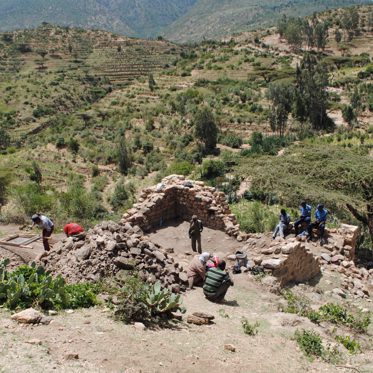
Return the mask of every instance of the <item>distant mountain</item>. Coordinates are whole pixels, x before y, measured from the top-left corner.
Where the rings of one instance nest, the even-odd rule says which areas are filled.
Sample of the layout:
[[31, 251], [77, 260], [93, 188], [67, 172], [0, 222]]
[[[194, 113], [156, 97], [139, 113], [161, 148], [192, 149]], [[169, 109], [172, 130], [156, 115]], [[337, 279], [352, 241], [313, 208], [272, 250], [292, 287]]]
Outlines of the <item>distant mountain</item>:
[[156, 37], [161, 29], [169, 25], [184, 14], [195, 4], [196, 0], [0, 0], [0, 31], [4, 31], [34, 27], [44, 22], [61, 25], [75, 26], [85, 28], [98, 28], [116, 32], [130, 36], [149, 37]]
[[188, 12], [178, 19], [163, 32], [164, 36], [169, 39], [178, 42], [198, 41], [204, 39], [212, 39], [217, 38], [235, 33], [258, 28], [271, 26], [284, 14], [295, 16], [304, 16], [329, 9], [354, 5], [369, 4], [373, 4], [373, 0], [261, 0], [198, 0], [196, 3]]
[[373, 0], [0, 0], [0, 31], [6, 31], [34, 27], [44, 22], [61, 25], [75, 26], [85, 28], [97, 28], [112, 31], [129, 36], [148, 37], [153, 38], [161, 34], [171, 40], [180, 42], [200, 40], [204, 38], [215, 38], [246, 30], [273, 24], [282, 13], [300, 16], [327, 9], [358, 4], [370, 4]]

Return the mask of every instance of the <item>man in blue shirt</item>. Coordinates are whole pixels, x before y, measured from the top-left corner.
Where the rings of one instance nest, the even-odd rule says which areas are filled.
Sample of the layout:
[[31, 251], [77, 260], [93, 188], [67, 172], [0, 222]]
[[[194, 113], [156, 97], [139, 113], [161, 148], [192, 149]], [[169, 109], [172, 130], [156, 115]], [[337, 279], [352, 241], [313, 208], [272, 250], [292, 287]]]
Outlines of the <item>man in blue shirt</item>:
[[308, 224], [307, 225], [306, 229], [308, 230], [309, 226], [311, 222], [311, 216], [312, 206], [307, 204], [306, 202], [302, 202], [300, 206], [300, 212], [301, 214], [299, 218], [294, 222], [295, 233], [297, 236], [299, 232], [298, 231], [299, 225], [301, 225], [304, 223]]
[[312, 231], [314, 228], [318, 228], [320, 237], [320, 244], [323, 245], [324, 241], [324, 237], [326, 221], [327, 220], [328, 210], [324, 208], [324, 204], [319, 204], [316, 209], [315, 214], [316, 221], [308, 226], [308, 239], [311, 240], [312, 238]]

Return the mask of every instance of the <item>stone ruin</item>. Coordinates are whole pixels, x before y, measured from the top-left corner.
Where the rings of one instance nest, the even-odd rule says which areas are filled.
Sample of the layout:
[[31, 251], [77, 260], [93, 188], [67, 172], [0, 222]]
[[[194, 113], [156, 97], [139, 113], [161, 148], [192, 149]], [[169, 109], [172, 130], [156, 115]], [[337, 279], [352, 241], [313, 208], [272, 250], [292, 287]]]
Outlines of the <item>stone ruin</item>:
[[[190, 220], [194, 213], [201, 219], [206, 227], [223, 231], [241, 242], [243, 251], [247, 253], [249, 260], [249, 266], [260, 266], [275, 278], [278, 285], [283, 286], [291, 282], [305, 282], [320, 274], [320, 267], [330, 264], [334, 268], [340, 266], [347, 274], [355, 268], [352, 260], [355, 252], [356, 242], [359, 233], [357, 227], [344, 225], [338, 230], [328, 231], [329, 241], [323, 248], [315, 243], [298, 242], [295, 237], [284, 240], [271, 240], [268, 235], [258, 234], [247, 234], [240, 232], [235, 216], [231, 213], [224, 194], [211, 187], [206, 186], [201, 182], [188, 180], [181, 176], [173, 175], [163, 179], [161, 183], [142, 192], [138, 201], [122, 218], [120, 223], [104, 222], [89, 230], [83, 238], [67, 238], [55, 245], [51, 251], [42, 261], [47, 268], [53, 272], [62, 274], [70, 282], [87, 280], [93, 281], [106, 276], [116, 275], [119, 271], [137, 270], [141, 278], [152, 283], [159, 281], [166, 287], [176, 292], [184, 289], [187, 282], [185, 270], [172, 256], [172, 249], [165, 249], [152, 242], [146, 234], [177, 219]], [[346, 288], [360, 295], [370, 293], [358, 283], [359, 289], [354, 289], [350, 282], [346, 282]], [[373, 273], [368, 272], [363, 275], [368, 279]], [[232, 253], [227, 253], [227, 259], [232, 259]], [[356, 276], [362, 276], [358, 269]]]
[[228, 235], [237, 237], [240, 232], [235, 216], [231, 212], [224, 193], [219, 191], [212, 187], [205, 186], [203, 182], [188, 180], [181, 176], [172, 175], [163, 179], [161, 183], [156, 186], [144, 189], [137, 203], [123, 216], [122, 223], [128, 223], [139, 226], [146, 232], [159, 228], [171, 221], [179, 219], [190, 221], [193, 214], [203, 221], [204, 226], [212, 229], [225, 231]]

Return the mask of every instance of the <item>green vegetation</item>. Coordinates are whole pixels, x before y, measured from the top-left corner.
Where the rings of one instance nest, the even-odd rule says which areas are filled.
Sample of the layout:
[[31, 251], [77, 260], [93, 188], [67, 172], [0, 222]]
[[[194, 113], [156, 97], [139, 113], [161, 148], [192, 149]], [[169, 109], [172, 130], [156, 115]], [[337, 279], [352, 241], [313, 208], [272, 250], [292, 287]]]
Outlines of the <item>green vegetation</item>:
[[54, 277], [42, 267], [36, 267], [35, 263], [30, 266], [22, 265], [12, 272], [8, 272], [6, 268], [10, 260], [2, 260], [0, 263], [0, 304], [11, 310], [33, 307], [38, 307], [45, 310], [52, 309], [58, 310], [62, 309], [73, 308], [92, 307], [98, 303], [93, 285], [88, 284], [79, 284], [67, 285], [61, 276]]
[[352, 313], [341, 305], [333, 303], [328, 303], [322, 306], [316, 311], [312, 310], [310, 307], [310, 301], [305, 297], [300, 297], [288, 290], [283, 292], [283, 296], [288, 301], [288, 306], [282, 310], [285, 312], [297, 314], [304, 317], [308, 317], [313, 323], [327, 322], [348, 327], [358, 333], [366, 333], [371, 321], [371, 317], [370, 313], [366, 314], [362, 314], [361, 312], [356, 312]]
[[341, 356], [339, 352], [336, 347], [332, 347], [328, 344], [325, 348], [321, 337], [318, 333], [308, 330], [297, 330], [295, 334], [295, 339], [299, 346], [306, 356], [312, 359], [315, 358], [320, 358], [325, 361], [329, 363], [336, 364], [341, 361]]
[[336, 341], [337, 341], [343, 345], [351, 354], [356, 354], [362, 352], [362, 350], [360, 344], [355, 340], [349, 336], [340, 336], [338, 335], [335, 337]]
[[258, 327], [260, 326], [259, 322], [251, 323], [245, 318], [244, 317], [241, 321], [241, 323], [244, 333], [250, 336], [253, 336], [257, 334], [258, 332]]
[[150, 285], [144, 282], [135, 275], [126, 278], [125, 282], [118, 295], [118, 304], [115, 311], [115, 317], [126, 323], [137, 322], [135, 321], [143, 322], [147, 324], [151, 324], [167, 322], [172, 318], [172, 313], [177, 311], [186, 312], [182, 305], [181, 296], [172, 293], [167, 289], [162, 289], [160, 283]]

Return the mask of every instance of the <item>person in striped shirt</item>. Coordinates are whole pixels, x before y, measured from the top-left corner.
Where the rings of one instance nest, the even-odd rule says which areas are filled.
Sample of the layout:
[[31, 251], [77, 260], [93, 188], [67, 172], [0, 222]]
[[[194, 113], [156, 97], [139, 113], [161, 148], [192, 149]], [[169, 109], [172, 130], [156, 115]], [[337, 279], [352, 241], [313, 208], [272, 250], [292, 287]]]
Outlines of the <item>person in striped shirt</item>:
[[211, 268], [207, 271], [203, 288], [204, 293], [206, 298], [211, 301], [219, 303], [223, 301], [229, 287], [233, 286], [233, 282], [230, 278], [229, 274], [225, 270], [226, 266], [226, 262], [224, 260], [218, 263], [217, 268]]

